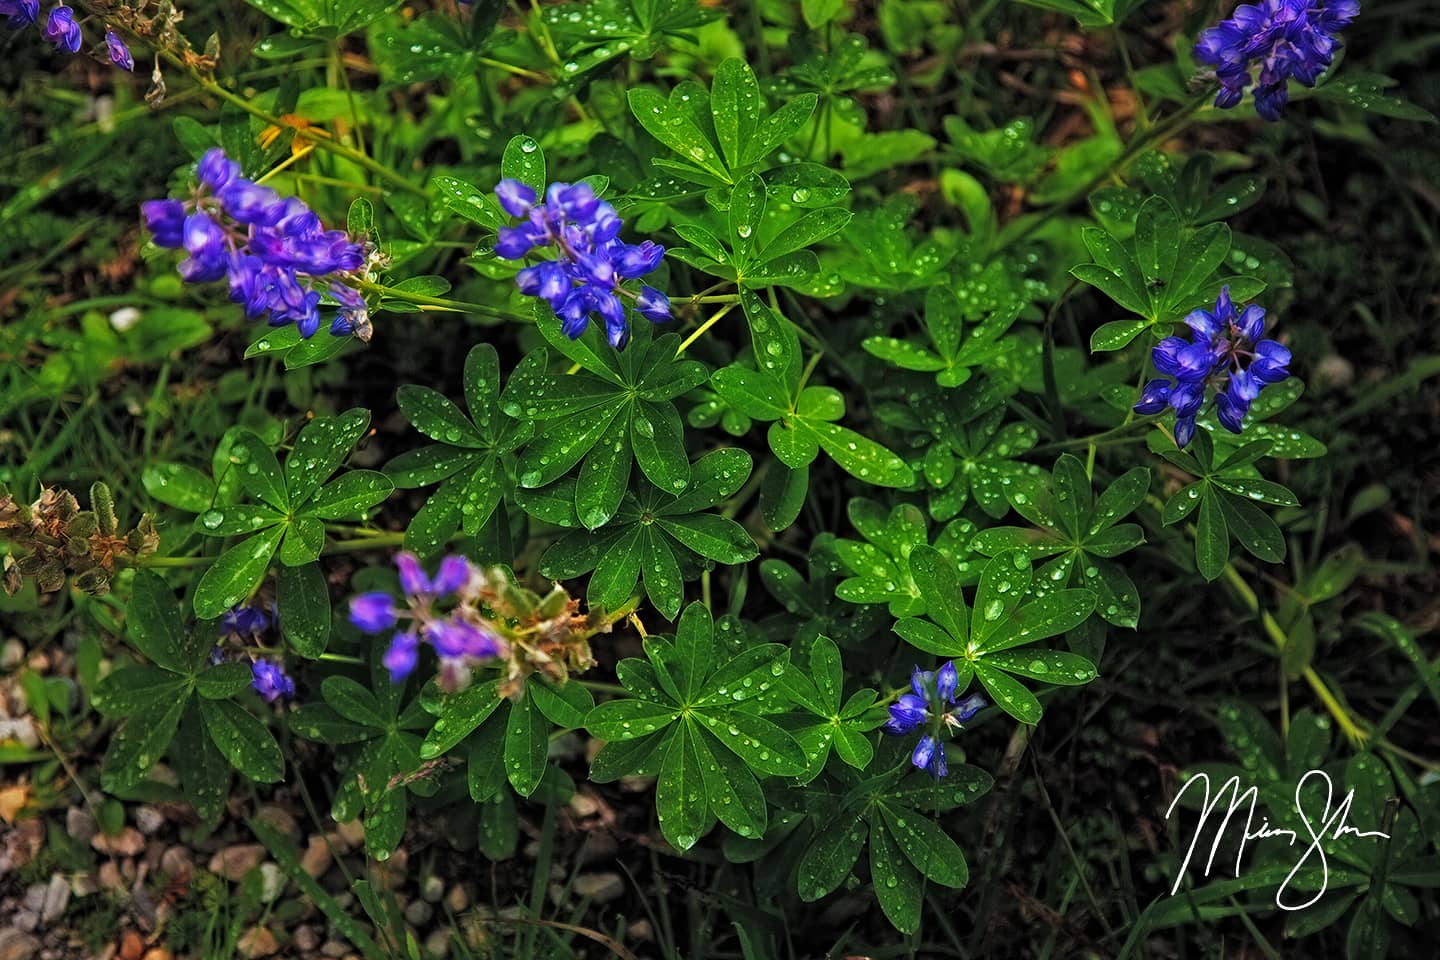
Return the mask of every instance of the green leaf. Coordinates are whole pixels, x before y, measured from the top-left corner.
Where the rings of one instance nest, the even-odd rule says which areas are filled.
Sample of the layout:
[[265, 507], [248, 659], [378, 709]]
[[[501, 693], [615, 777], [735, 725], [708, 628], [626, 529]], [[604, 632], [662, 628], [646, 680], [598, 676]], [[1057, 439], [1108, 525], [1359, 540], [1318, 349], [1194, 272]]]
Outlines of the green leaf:
[[913, 811], [897, 812], [882, 803], [879, 807], [885, 826], [905, 856], [920, 874], [943, 886], [954, 888], [964, 887], [968, 881], [968, 868], [962, 851], [954, 841], [930, 819]]
[[584, 726], [594, 736], [607, 741], [619, 741], [635, 739], [658, 731], [670, 723], [679, 715], [677, 710], [671, 706], [640, 699], [617, 699], [597, 705], [586, 717]]
[[1219, 577], [1229, 559], [1229, 535], [1224, 512], [1219, 502], [1220, 496], [1206, 483], [1201, 494], [1196, 529], [1196, 560], [1198, 570], [1206, 580], [1212, 581]]
[[905, 934], [911, 934], [919, 930], [922, 899], [922, 877], [909, 862], [886, 826], [880, 813], [873, 809], [870, 815], [870, 835], [869, 858], [875, 896], [887, 918], [896, 929]]
[[1172, 280], [1179, 251], [1178, 239], [1180, 234], [1179, 219], [1170, 203], [1162, 197], [1155, 196], [1148, 199], [1141, 207], [1136, 217], [1134, 240], [1136, 256], [1144, 281], [1153, 288], [1157, 281], [1169, 285]]
[[575, 682], [553, 684], [538, 679], [530, 682], [528, 688], [537, 710], [549, 721], [562, 728], [573, 729], [584, 727], [587, 715], [594, 706], [594, 698], [588, 689]]
[[323, 547], [325, 537], [324, 526], [321, 520], [307, 515], [295, 518], [285, 529], [285, 536], [281, 544], [278, 556], [283, 565], [296, 566], [311, 563], [318, 559]]
[[153, 663], [174, 673], [185, 674], [192, 673], [198, 668], [193, 649], [186, 649], [180, 606], [168, 584], [156, 573], [144, 569], [137, 571], [133, 582], [131, 598], [126, 606], [127, 634], [132, 645]]
[[369, 424], [370, 416], [368, 411], [356, 408], [334, 417], [318, 416], [301, 430], [285, 463], [285, 477], [292, 503], [297, 507], [305, 503], [310, 497], [341, 464], [364, 433]]
[[210, 740], [198, 707], [192, 701], [188, 705], [168, 751], [170, 761], [179, 777], [186, 798], [202, 821], [209, 823], [215, 823], [224, 811], [229, 785], [229, 766]]
[[913, 618], [904, 618], [895, 623], [894, 632], [916, 649], [944, 657], [954, 657], [964, 655], [967, 645], [950, 634], [924, 620]]
[[630, 108], [640, 125], [658, 141], [686, 160], [723, 182], [731, 182], [726, 167], [707, 136], [689, 115], [676, 96], [668, 101], [649, 87], [637, 87], [629, 90], [627, 95]]
[[435, 440], [454, 446], [477, 448], [485, 446], [486, 442], [463, 412], [450, 400], [435, 390], [412, 384], [404, 384], [397, 390], [397, 403], [407, 419], [417, 430]]
[[697, 842], [706, 822], [707, 805], [703, 769], [692, 744], [688, 722], [672, 726], [660, 749], [663, 753], [655, 800], [657, 815], [662, 835], [678, 850], [685, 852]]
[[1023, 723], [1032, 724], [1038, 723], [1043, 712], [1040, 702], [1032, 693], [1006, 673], [990, 667], [983, 660], [975, 663], [975, 674], [994, 703], [1008, 714]]
[[849, 223], [852, 217], [850, 211], [837, 207], [829, 207], [810, 211], [786, 227], [759, 252], [758, 257], [763, 261], [773, 261], [795, 251], [807, 248], [816, 243], [839, 232]]
[[315, 659], [326, 649], [331, 627], [331, 608], [328, 585], [319, 564], [313, 563], [299, 566], [282, 566], [277, 574], [276, 585], [276, 609], [279, 628], [292, 649], [306, 658]]
[[250, 667], [243, 663], [235, 662], [228, 662], [215, 665], [199, 673], [196, 678], [196, 690], [200, 696], [210, 700], [228, 699], [240, 693], [252, 683], [252, 673]]
[[720, 821], [741, 837], [756, 838], [763, 836], [767, 823], [767, 805], [761, 786], [746, 765], [728, 751], [717, 747], [689, 720], [684, 725], [702, 775], [702, 781], [708, 805]]
[[283, 754], [270, 731], [257, 719], [238, 705], [226, 700], [201, 700], [200, 709], [212, 741], [233, 767], [252, 780], [263, 783], [277, 782], [283, 779], [285, 767]]
[[1091, 682], [1097, 675], [1094, 665], [1083, 657], [1063, 651], [1040, 649], [1028, 651], [1015, 650], [987, 653], [982, 661], [988, 666], [1004, 670], [1013, 674], [1058, 685], [1078, 685]]
[[819, 444], [831, 458], [851, 475], [876, 486], [895, 487], [906, 487], [914, 483], [914, 474], [901, 458], [883, 446], [839, 424], [804, 420], [803, 425], [815, 434]]
[[389, 497], [394, 488], [393, 482], [382, 473], [370, 470], [353, 470], [324, 485], [310, 501], [306, 508], [306, 514], [326, 520], [364, 520], [369, 509]]
[[536, 707], [528, 684], [524, 694], [518, 701], [512, 701], [506, 726], [504, 752], [507, 777], [518, 794], [527, 798], [536, 791], [545, 772], [549, 740], [550, 724]]
[[733, 752], [754, 771], [780, 776], [796, 776], [804, 772], [807, 763], [803, 748], [790, 734], [774, 723], [761, 717], [738, 710], [707, 708], [706, 712], [694, 714], [726, 748]]
[[105, 677], [93, 691], [91, 704], [104, 715], [123, 719], [150, 705], [174, 699], [184, 688], [186, 681], [175, 673], [149, 665], [132, 665], [119, 668]]
[[[1259, 559], [1271, 563], [1283, 562], [1286, 551], [1284, 538], [1279, 528], [1271, 518], [1247, 499], [1226, 493], [1212, 490], [1206, 492], [1217, 501], [1228, 529], [1246, 550]], [[1205, 509], [1202, 503], [1202, 518]]]
[[449, 176], [435, 176], [430, 182], [443, 206], [471, 222], [493, 230], [505, 225], [506, 219], [491, 196], [468, 183]]
[[207, 510], [196, 517], [193, 529], [201, 535], [216, 537], [227, 537], [249, 534], [284, 521], [286, 516], [274, 508], [264, 504], [236, 504], [219, 506]]
[[838, 822], [827, 824], [818, 830], [802, 856], [798, 865], [797, 888], [802, 901], [810, 902], [820, 899], [839, 887], [850, 874], [865, 843], [868, 832], [867, 824], [855, 814], [845, 814]]
[[263, 576], [273, 557], [285, 527], [277, 526], [233, 546], [220, 555], [201, 577], [195, 589], [193, 604], [196, 617], [202, 619], [217, 619], [227, 610], [249, 597]]
[[504, 150], [501, 162], [501, 177], [505, 179], [515, 179], [527, 185], [539, 195], [543, 195], [547, 184], [545, 155], [535, 139], [525, 134], [517, 134], [509, 140]]
[[760, 498], [761, 515], [766, 528], [773, 532], [783, 531], [795, 522], [804, 506], [809, 488], [809, 469], [805, 467], [793, 470], [778, 462], [773, 463], [761, 481]]
[[174, 736], [181, 717], [191, 698], [186, 695], [156, 700], [141, 707], [129, 716], [125, 723], [112, 737], [102, 765], [101, 784], [106, 791], [114, 793], [124, 791], [140, 782], [160, 758]]
[[729, 565], [745, 563], [758, 557], [758, 550], [746, 530], [733, 520], [713, 514], [693, 514], [682, 518], [659, 518], [656, 523], [668, 534], [703, 557]]
[[743, 60], [731, 57], [723, 61], [715, 71], [711, 92], [710, 105], [717, 137], [727, 165], [733, 170], [745, 163], [750, 143], [753, 137], [763, 109], [759, 84], [752, 69]]
[[1105, 352], [1123, 349], [1140, 333], [1150, 326], [1149, 321], [1141, 318], [1131, 318], [1106, 322], [1092, 333], [1090, 341], [1090, 352]]
[[720, 369], [711, 376], [710, 386], [730, 407], [754, 419], [764, 421], [777, 420], [788, 412], [789, 408], [782, 384], [771, 376], [753, 371], [737, 365], [731, 365]]
[[242, 485], [249, 494], [282, 512], [287, 512], [290, 506], [290, 500], [281, 470], [273, 452], [258, 436], [249, 431], [240, 431], [233, 438], [230, 456]]
[[[797, 329], [791, 321], [765, 303], [754, 289], [741, 287], [740, 302], [746, 317], [757, 367], [764, 374], [779, 384], [781, 393], [792, 393], [798, 389], [802, 371], [800, 349]], [[788, 410], [788, 402], [782, 399], [778, 404]], [[757, 419], [775, 419], [770, 416], [762, 416]]]
[[146, 492], [154, 499], [164, 504], [193, 513], [199, 513], [208, 509], [215, 500], [216, 490], [214, 482], [202, 472], [192, 467], [178, 463], [157, 463], [148, 466], [142, 471], [141, 480]]
[[325, 678], [321, 685], [321, 693], [326, 703], [344, 718], [358, 724], [378, 730], [384, 730], [390, 725], [385, 712], [374, 693], [349, 677], [338, 675], [333, 675]]
[[443, 755], [463, 740], [504, 702], [498, 695], [496, 682], [474, 683], [465, 689], [441, 697], [438, 702], [436, 720], [419, 749], [419, 756], [426, 761]]
[[910, 554], [910, 572], [925, 601], [926, 614], [959, 642], [969, 635], [968, 616], [957, 573], [949, 559], [939, 551], [925, 544], [914, 546]]
[[642, 400], [634, 406], [630, 423], [630, 437], [636, 461], [649, 480], [661, 489], [676, 495], [690, 484], [690, 462], [684, 447], [684, 427], [674, 403], [666, 402], [656, 403]]
[[618, 509], [629, 483], [632, 455], [627, 431], [617, 431], [615, 438], [597, 442], [584, 459], [575, 486], [575, 513], [586, 529], [595, 530], [609, 521]]

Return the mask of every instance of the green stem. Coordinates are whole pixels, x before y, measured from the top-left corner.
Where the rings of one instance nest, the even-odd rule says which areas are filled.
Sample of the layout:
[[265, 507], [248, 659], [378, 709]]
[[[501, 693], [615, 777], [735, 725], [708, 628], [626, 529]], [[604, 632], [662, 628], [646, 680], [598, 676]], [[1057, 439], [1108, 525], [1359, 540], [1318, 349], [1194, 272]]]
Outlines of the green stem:
[[337, 553], [373, 549], [384, 549], [403, 545], [404, 533], [395, 532], [370, 535], [348, 540], [334, 540], [321, 552], [327, 555]]
[[387, 299], [397, 300], [445, 311], [480, 314], [508, 320], [524, 320], [529, 319], [520, 314], [487, 305], [436, 297], [402, 290], [373, 282], [359, 280], [354, 285], [363, 292], [376, 294]]

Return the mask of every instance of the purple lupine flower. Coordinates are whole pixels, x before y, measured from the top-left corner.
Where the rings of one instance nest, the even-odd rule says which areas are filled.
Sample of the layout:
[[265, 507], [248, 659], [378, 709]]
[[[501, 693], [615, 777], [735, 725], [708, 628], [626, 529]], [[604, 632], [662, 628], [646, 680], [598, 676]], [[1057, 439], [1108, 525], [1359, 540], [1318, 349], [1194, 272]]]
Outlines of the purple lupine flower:
[[264, 660], [258, 660], [252, 666], [252, 680], [251, 685], [267, 703], [272, 703], [281, 697], [293, 697], [295, 693], [295, 686], [293, 681], [284, 671], [280, 665]]
[[7, 24], [10, 28], [18, 30], [35, 23], [39, 15], [39, 0], [0, 0], [0, 16], [8, 17]]
[[81, 30], [74, 18], [73, 10], [62, 4], [52, 9], [48, 17], [43, 33], [44, 38], [55, 45], [57, 51], [74, 54], [79, 50], [82, 40]]
[[1178, 447], [1186, 447], [1193, 438], [1209, 386], [1224, 384], [1215, 397], [1218, 421], [1233, 433], [1240, 433], [1250, 405], [1266, 385], [1288, 379], [1291, 352], [1278, 341], [1263, 339], [1265, 310], [1254, 303], [1239, 311], [1231, 300], [1228, 287], [1223, 287], [1213, 311], [1198, 309], [1190, 313], [1184, 321], [1191, 331], [1191, 340], [1168, 336], [1153, 348], [1152, 361], [1159, 372], [1175, 379], [1153, 379], [1146, 383], [1133, 410], [1150, 416], [1171, 407], [1176, 413], [1175, 438]]
[[258, 607], [247, 605], [236, 605], [227, 610], [220, 621], [220, 636], [255, 637], [265, 632], [271, 627], [271, 617], [266, 611]]
[[911, 692], [903, 694], [889, 708], [890, 717], [881, 729], [892, 735], [908, 735], [922, 728], [926, 729], [912, 752], [911, 762], [917, 769], [927, 769], [937, 780], [949, 773], [944, 748], [937, 734], [942, 728], [957, 730], [987, 703], [981, 694], [973, 694], [957, 701], [958, 672], [952, 659], [935, 672], [913, 669], [911, 680]]
[[381, 661], [389, 672], [392, 684], [402, 683], [413, 671], [418, 663], [419, 637], [412, 632], [399, 632], [394, 635], [391, 643]]
[[242, 305], [249, 319], [267, 318], [273, 327], [294, 323], [303, 337], [310, 337], [319, 329], [322, 290], [340, 307], [330, 331], [368, 339], [371, 331], [365, 299], [344, 279], [364, 267], [367, 250], [341, 230], [326, 231], [318, 216], [297, 198], [282, 198], [274, 191], [241, 176], [241, 167], [217, 148], [208, 151], [197, 164], [197, 177], [203, 189], [194, 201], [153, 200], [141, 206], [158, 247], [184, 247], [191, 256], [179, 266], [182, 276], [191, 283], [228, 279], [230, 300]]
[[623, 223], [611, 204], [597, 197], [589, 183], [552, 183], [547, 187], [541, 204], [534, 189], [519, 181], [507, 178], [496, 187], [496, 195], [505, 213], [522, 219], [517, 225], [499, 228], [493, 252], [502, 259], [519, 260], [541, 247], [553, 247], [557, 257], [519, 271], [516, 278], [521, 293], [545, 299], [572, 340], [582, 336], [592, 315], [598, 315], [604, 327], [606, 339], [617, 349], [623, 349], [630, 337], [624, 300], [630, 301], [637, 313], [656, 323], [671, 319], [668, 299], [658, 291], [646, 286], [638, 293], [622, 285], [656, 270], [664, 255], [664, 247], [649, 241], [632, 246], [617, 239]]
[[352, 598], [350, 605], [350, 621], [361, 630], [368, 633], [379, 633], [396, 626], [397, 618], [394, 600], [389, 594], [382, 592], [368, 592]]
[[1237, 6], [1232, 17], [1201, 33], [1193, 51], [1197, 61], [1213, 66], [1220, 86], [1214, 105], [1226, 109], [1237, 105], [1254, 79], [1251, 74], [1256, 63], [1260, 68], [1253, 99], [1258, 114], [1269, 121], [1279, 120], [1288, 101], [1288, 80], [1293, 78], [1305, 86], [1312, 87], [1339, 47], [1338, 33], [1351, 23], [1360, 10], [1357, 0], [1265, 0], [1261, 3]]
[[108, 53], [113, 64], [132, 73], [134, 69], [134, 61], [130, 49], [122, 39], [112, 30], [107, 30], [105, 38]]

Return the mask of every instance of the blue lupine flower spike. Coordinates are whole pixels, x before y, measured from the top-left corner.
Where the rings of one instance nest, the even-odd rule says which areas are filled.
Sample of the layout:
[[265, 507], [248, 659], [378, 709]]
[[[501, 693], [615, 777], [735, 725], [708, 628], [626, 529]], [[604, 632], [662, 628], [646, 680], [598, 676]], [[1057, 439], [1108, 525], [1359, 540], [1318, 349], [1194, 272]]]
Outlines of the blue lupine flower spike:
[[1290, 350], [1276, 340], [1263, 339], [1265, 310], [1254, 303], [1238, 312], [1226, 286], [1218, 296], [1214, 312], [1197, 308], [1184, 319], [1191, 332], [1191, 340], [1168, 336], [1153, 348], [1152, 359], [1156, 369], [1174, 380], [1154, 379], [1144, 385], [1134, 411], [1151, 416], [1171, 407], [1176, 413], [1175, 440], [1178, 447], [1187, 447], [1195, 433], [1198, 417], [1210, 386], [1221, 387], [1216, 396], [1216, 412], [1220, 423], [1233, 433], [1240, 433], [1249, 407], [1264, 386], [1285, 380], [1289, 375]]
[[120, 37], [112, 30], [107, 30], [105, 39], [108, 53], [112, 63], [127, 71], [134, 72], [134, 61], [130, 49]]
[[1340, 46], [1338, 35], [1359, 14], [1359, 0], [1265, 0], [1260, 5], [1245, 4], [1236, 8], [1232, 17], [1201, 33], [1193, 53], [1198, 61], [1213, 66], [1220, 86], [1214, 105], [1226, 109], [1237, 105], [1252, 82], [1252, 69], [1257, 63], [1260, 68], [1253, 95], [1256, 112], [1267, 120], [1279, 120], [1288, 101], [1288, 80], [1292, 78], [1307, 87], [1313, 87], [1320, 74], [1332, 63], [1334, 53]]
[[297, 198], [282, 198], [272, 190], [240, 176], [240, 166], [215, 147], [202, 156], [196, 172], [201, 186], [192, 200], [159, 199], [142, 203], [142, 213], [158, 247], [183, 248], [189, 256], [178, 267], [187, 282], [202, 283], [227, 279], [232, 301], [242, 305], [249, 319], [267, 318], [271, 327], [295, 323], [302, 337], [309, 338], [319, 329], [321, 301], [327, 296], [340, 307], [330, 326], [331, 334], [351, 334], [368, 341], [371, 330], [364, 298], [345, 281], [364, 268], [367, 250], [341, 230], [325, 230], [318, 216]]
[[516, 226], [500, 228], [494, 250], [499, 258], [519, 261], [539, 247], [554, 247], [557, 256], [518, 271], [516, 282], [523, 294], [543, 298], [561, 321], [565, 334], [575, 340], [583, 334], [593, 314], [602, 320], [609, 343], [622, 350], [631, 336], [623, 299], [631, 301], [634, 311], [652, 322], [661, 323], [672, 319], [669, 300], [662, 292], [646, 285], [635, 291], [623, 285], [655, 271], [663, 258], [665, 248], [648, 240], [632, 246], [617, 239], [622, 223], [613, 206], [597, 197], [588, 184], [551, 183], [541, 204], [534, 189], [516, 179], [501, 180], [495, 192], [501, 206], [510, 216], [524, 219]]
[[908, 735], [923, 728], [927, 731], [921, 736], [911, 755], [911, 762], [917, 769], [928, 770], [937, 780], [949, 773], [943, 745], [939, 737], [941, 730], [956, 731], [987, 703], [980, 694], [972, 694], [957, 701], [958, 673], [953, 661], [949, 661], [936, 672], [922, 671], [916, 666], [912, 673], [910, 693], [903, 694], [889, 708], [890, 718], [881, 729], [892, 735]]

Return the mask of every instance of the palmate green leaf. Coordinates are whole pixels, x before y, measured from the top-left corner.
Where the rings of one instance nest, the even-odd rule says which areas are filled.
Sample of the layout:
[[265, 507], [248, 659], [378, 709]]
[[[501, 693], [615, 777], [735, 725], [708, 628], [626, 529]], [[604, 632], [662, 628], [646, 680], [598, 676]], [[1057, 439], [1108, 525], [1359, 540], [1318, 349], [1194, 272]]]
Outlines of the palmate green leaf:
[[267, 444], [251, 431], [239, 431], [232, 440], [230, 456], [243, 487], [251, 496], [268, 504], [282, 513], [288, 511], [291, 504], [285, 481], [274, 453]]
[[919, 929], [923, 890], [922, 877], [905, 856], [896, 840], [884, 823], [879, 807], [872, 809], [869, 815], [869, 860], [875, 895], [886, 917], [896, 929], [910, 935]]
[[[802, 360], [797, 329], [794, 323], [763, 301], [754, 289], [743, 287], [740, 291], [740, 302], [747, 321], [753, 351], [759, 371], [780, 385], [777, 394], [783, 398], [797, 392], [802, 374]], [[788, 410], [788, 400], [781, 399], [778, 406]], [[758, 419], [774, 419], [763, 415]]]
[[752, 142], [764, 108], [759, 84], [751, 67], [740, 58], [727, 58], [716, 69], [711, 91], [710, 106], [717, 137], [727, 165], [732, 169], [737, 169], [748, 162]]
[[1039, 722], [1043, 709], [1037, 698], [1025, 687], [1002, 670], [990, 667], [984, 660], [974, 663], [975, 674], [994, 704], [1019, 721], [1032, 725]]
[[274, 556], [285, 527], [275, 526], [231, 547], [223, 553], [207, 569], [196, 586], [193, 601], [194, 614], [200, 619], [215, 619], [250, 595], [259, 583]]
[[220, 663], [197, 674], [195, 688], [197, 693], [203, 698], [213, 700], [227, 699], [237, 695], [251, 685], [252, 673], [249, 665], [239, 662]]
[[543, 194], [547, 184], [545, 156], [537, 141], [533, 137], [523, 134], [517, 134], [508, 141], [503, 153], [501, 163], [501, 178], [518, 180], [533, 189], [538, 195]]
[[228, 796], [229, 766], [210, 739], [198, 707], [192, 700], [188, 705], [169, 748], [167, 755], [178, 776], [186, 798], [203, 822], [214, 823], [224, 811]]
[[526, 447], [517, 464], [520, 485], [529, 488], [540, 487], [555, 481], [570, 471], [611, 429], [621, 411], [620, 407], [610, 406], [592, 412], [551, 422]]
[[[471, 799], [476, 803], [485, 803], [501, 792], [507, 782], [504, 763], [504, 741], [507, 725], [506, 710], [496, 714], [493, 720], [482, 724], [468, 741], [467, 776], [467, 786]], [[509, 703], [498, 699], [496, 703]]]
[[382, 473], [370, 470], [352, 470], [323, 486], [311, 499], [305, 508], [308, 515], [327, 520], [363, 520], [370, 509], [387, 498], [395, 488], [392, 481]]
[[485, 440], [458, 407], [442, 394], [429, 388], [412, 384], [404, 384], [397, 390], [397, 402], [401, 410], [416, 429], [435, 440], [454, 446], [476, 448], [484, 446]]
[[197, 517], [192, 527], [196, 532], [206, 536], [225, 537], [250, 534], [262, 529], [285, 522], [286, 515], [266, 504], [236, 504], [219, 506], [206, 510]]
[[633, 407], [630, 422], [630, 438], [636, 462], [649, 480], [662, 490], [677, 494], [688, 486], [690, 477], [690, 463], [684, 447], [684, 427], [676, 407], [670, 402], [657, 403], [641, 400]]
[[547, 719], [559, 727], [573, 729], [584, 727], [587, 715], [595, 705], [593, 696], [587, 688], [572, 682], [555, 685], [537, 679], [530, 682], [528, 688], [536, 709]]
[[355, 444], [364, 434], [370, 419], [369, 412], [358, 407], [334, 417], [325, 416], [317, 417], [301, 430], [285, 464], [285, 477], [292, 504], [298, 506], [305, 503], [343, 462]]
[[1220, 494], [1216, 493], [1208, 484], [1204, 484], [1199, 499], [1199, 508], [1196, 526], [1196, 560], [1198, 570], [1206, 580], [1213, 581], [1221, 575], [1229, 557], [1229, 532], [1224, 512], [1219, 502]]
[[894, 487], [906, 487], [914, 483], [914, 474], [901, 458], [883, 446], [839, 424], [798, 418], [799, 430], [807, 429], [814, 433], [820, 447], [847, 472], [861, 480], [877, 486]]
[[658, 821], [663, 837], [679, 850], [687, 850], [695, 844], [706, 827], [708, 816], [703, 769], [692, 742], [689, 721], [675, 724], [670, 728], [659, 748], [663, 753], [655, 800]]
[[1286, 552], [1283, 534], [1273, 520], [1248, 499], [1211, 487], [1207, 492], [1219, 506], [1225, 525], [1245, 549], [1257, 558], [1270, 563], [1282, 562]]
[[673, 538], [699, 555], [716, 562], [731, 565], [748, 562], [758, 557], [758, 550], [749, 534], [736, 521], [714, 514], [697, 513], [682, 517], [657, 519], [657, 525]]
[[534, 705], [531, 687], [528, 683], [524, 694], [516, 701], [512, 701], [506, 725], [504, 753], [506, 773], [511, 784], [520, 796], [529, 797], [539, 786], [546, 769], [546, 759], [549, 743], [550, 723]]
[[468, 183], [450, 176], [436, 176], [431, 179], [430, 185], [439, 201], [443, 206], [473, 223], [494, 230], [506, 224], [506, 218], [490, 194]]
[[308, 515], [295, 518], [291, 523], [284, 527], [285, 535], [281, 543], [278, 556], [283, 565], [294, 566], [309, 564], [317, 560], [323, 548], [325, 535], [323, 522], [317, 518]]
[[615, 437], [595, 444], [584, 459], [575, 485], [574, 508], [579, 519], [586, 529], [595, 530], [609, 521], [618, 509], [629, 483], [633, 456], [627, 431], [619, 431]]
[[91, 695], [91, 705], [108, 717], [124, 718], [147, 706], [163, 701], [172, 700], [181, 695], [187, 682], [182, 675], [152, 665], [132, 665], [117, 669], [102, 679]]
[[759, 783], [747, 767], [737, 756], [715, 745], [713, 736], [704, 732], [691, 720], [685, 720], [684, 725], [702, 775], [707, 804], [719, 820], [741, 837], [763, 837], [767, 824], [767, 803]]
[[968, 867], [960, 847], [930, 819], [911, 810], [893, 810], [883, 803], [878, 806], [885, 827], [910, 863], [921, 875], [940, 885], [953, 888], [963, 888], [968, 881]]
[[[1092, 334], [1090, 340], [1090, 352], [1106, 352], [1119, 350], [1127, 346], [1142, 332], [1150, 326], [1149, 321], [1139, 318], [1130, 318], [1106, 322], [1096, 329]], [[1133, 309], [1115, 297], [1114, 293], [1102, 285], [1076, 273], [1077, 277], [1100, 288], [1123, 306]]]
[[427, 760], [442, 756], [467, 737], [493, 713], [503, 701], [498, 695], [496, 681], [473, 684], [458, 692], [441, 697], [436, 708], [436, 719], [419, 750], [420, 759]]
[[194, 513], [202, 513], [214, 503], [216, 496], [216, 484], [201, 471], [181, 463], [163, 462], [149, 465], [142, 471], [141, 480], [146, 491], [153, 499], [172, 507]]
[[190, 696], [178, 696], [153, 701], [132, 712], [125, 723], [112, 737], [101, 767], [101, 785], [109, 793], [123, 792], [141, 781], [160, 758], [174, 736], [181, 717], [190, 701]]
[[776, 461], [762, 479], [760, 491], [760, 507], [762, 519], [767, 529], [773, 532], [779, 532], [789, 528], [796, 520], [804, 506], [809, 488], [809, 468], [791, 469]]
[[277, 782], [283, 778], [285, 763], [280, 748], [270, 731], [257, 719], [238, 705], [227, 700], [200, 700], [200, 711], [212, 741], [226, 759], [239, 771], [254, 781], [265, 783]]
[[328, 642], [331, 626], [331, 608], [328, 585], [318, 563], [292, 567], [282, 567], [277, 575], [276, 588], [276, 608], [278, 624], [282, 634], [291, 647], [302, 656], [312, 659], [319, 657], [324, 651]]
[[803, 854], [798, 865], [797, 889], [802, 901], [811, 902], [825, 896], [840, 886], [850, 874], [856, 863], [868, 837], [869, 825], [857, 814], [845, 814], [836, 822], [817, 829], [814, 838]]
[[126, 606], [127, 634], [131, 644], [153, 663], [175, 674], [193, 674], [204, 663], [210, 651], [199, 648], [208, 644], [199, 644], [186, 639], [180, 607], [170, 586], [157, 574], [148, 570], [138, 570], [133, 581], [131, 598]]
[[723, 183], [732, 182], [726, 166], [708, 136], [688, 113], [677, 93], [673, 91], [669, 100], [647, 86], [629, 89], [627, 96], [631, 111], [639, 123], [652, 137], [696, 167]]

